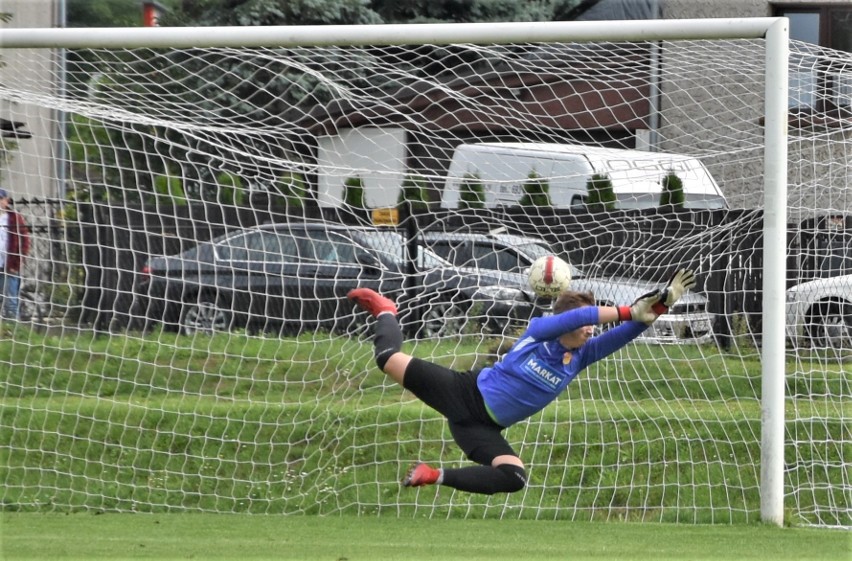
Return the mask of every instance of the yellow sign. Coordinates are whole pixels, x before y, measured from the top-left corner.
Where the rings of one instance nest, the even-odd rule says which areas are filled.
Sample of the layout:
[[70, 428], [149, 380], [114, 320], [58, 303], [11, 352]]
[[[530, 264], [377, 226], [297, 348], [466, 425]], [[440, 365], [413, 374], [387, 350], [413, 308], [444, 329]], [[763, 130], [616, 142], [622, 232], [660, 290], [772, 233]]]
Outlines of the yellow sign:
[[377, 208], [372, 210], [372, 221], [374, 225], [396, 226], [399, 222], [399, 213], [397, 208]]

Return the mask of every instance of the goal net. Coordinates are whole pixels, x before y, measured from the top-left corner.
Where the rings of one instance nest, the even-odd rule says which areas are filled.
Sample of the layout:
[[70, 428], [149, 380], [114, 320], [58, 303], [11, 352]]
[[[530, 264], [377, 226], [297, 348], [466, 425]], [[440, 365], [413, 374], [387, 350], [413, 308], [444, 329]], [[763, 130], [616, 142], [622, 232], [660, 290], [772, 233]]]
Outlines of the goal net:
[[[3, 48], [0, 75], [0, 118], [25, 123], [33, 138], [3, 138], [2, 182], [31, 226], [32, 251], [24, 266], [20, 310], [37, 310], [16, 321], [0, 320], [0, 499], [7, 510], [191, 511], [733, 523], [760, 520], [764, 282], [764, 214], [766, 46], [764, 39], [602, 41], [543, 38], [497, 45], [475, 40], [398, 46], [343, 37], [336, 45], [265, 47]], [[787, 147], [787, 302], [771, 302], [786, 320], [784, 356], [783, 499], [789, 523], [852, 527], [852, 442], [850, 409], [852, 177], [852, 55], [791, 41]], [[661, 286], [678, 267], [695, 268], [700, 282], [691, 296], [634, 343], [588, 368], [545, 410], [504, 433], [528, 468], [529, 484], [522, 492], [488, 497], [438, 487], [403, 489], [398, 481], [415, 459], [447, 467], [468, 465], [441, 417], [381, 374], [373, 361], [372, 322], [347, 302], [345, 292], [356, 285], [379, 286], [397, 299], [405, 332], [404, 352], [462, 371], [486, 368], [518, 337], [527, 318], [549, 312], [525, 285], [525, 268], [540, 251], [557, 253], [574, 265], [574, 288], [593, 291], [600, 304], [627, 305], [648, 286]]]

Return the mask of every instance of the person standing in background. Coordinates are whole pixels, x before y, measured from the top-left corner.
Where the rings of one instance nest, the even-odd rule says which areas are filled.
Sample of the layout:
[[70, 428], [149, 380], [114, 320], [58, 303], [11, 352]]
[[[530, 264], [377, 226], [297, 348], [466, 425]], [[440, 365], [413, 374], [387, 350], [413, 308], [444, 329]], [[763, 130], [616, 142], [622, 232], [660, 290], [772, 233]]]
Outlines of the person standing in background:
[[13, 210], [11, 198], [7, 190], [0, 188], [0, 296], [2, 296], [2, 305], [0, 305], [0, 315], [5, 318], [18, 319], [18, 298], [21, 282], [21, 271], [25, 257], [29, 254], [30, 244], [30, 233], [25, 220], [21, 214]]

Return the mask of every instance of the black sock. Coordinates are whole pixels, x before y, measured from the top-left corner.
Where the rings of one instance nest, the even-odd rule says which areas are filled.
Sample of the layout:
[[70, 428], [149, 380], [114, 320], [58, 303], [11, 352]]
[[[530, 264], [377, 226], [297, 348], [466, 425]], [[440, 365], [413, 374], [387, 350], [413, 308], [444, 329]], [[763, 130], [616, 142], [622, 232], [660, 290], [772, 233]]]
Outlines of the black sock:
[[383, 369], [390, 356], [400, 351], [403, 340], [403, 336], [396, 317], [388, 312], [380, 315], [377, 319], [374, 331], [374, 336], [375, 356], [376, 362], [380, 369]]
[[522, 489], [526, 483], [526, 475], [523, 468], [510, 464], [502, 464], [496, 467], [484, 466], [473, 466], [455, 469], [444, 469], [442, 484], [465, 491], [490, 495], [503, 492], [514, 492]]

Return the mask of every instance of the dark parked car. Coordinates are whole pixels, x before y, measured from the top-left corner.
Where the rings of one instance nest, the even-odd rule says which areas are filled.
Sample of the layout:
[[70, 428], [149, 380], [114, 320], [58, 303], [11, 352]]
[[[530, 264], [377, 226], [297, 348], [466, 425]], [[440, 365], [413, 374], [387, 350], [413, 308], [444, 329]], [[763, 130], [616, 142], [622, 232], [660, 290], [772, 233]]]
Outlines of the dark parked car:
[[[542, 256], [555, 253], [544, 239], [500, 233], [428, 232], [420, 236], [423, 244], [438, 255], [460, 267], [473, 267], [479, 270], [497, 270], [524, 274], [534, 260]], [[712, 333], [713, 315], [707, 312], [707, 299], [701, 294], [690, 292], [685, 295], [670, 311], [659, 319], [643, 335], [644, 339], [659, 342], [702, 342], [710, 340]], [[644, 294], [659, 287], [658, 285], [627, 278], [594, 277], [578, 266], [571, 264], [572, 270], [571, 289], [593, 292], [599, 305], [628, 305]]]
[[226, 234], [177, 255], [149, 259], [137, 287], [138, 301], [145, 303], [147, 318], [187, 334], [244, 327], [250, 329], [292, 332], [321, 328], [343, 331], [364, 318], [346, 297], [350, 289], [361, 286], [372, 288], [397, 300], [402, 325], [422, 337], [461, 333], [465, 329], [485, 327], [500, 333], [509, 325], [526, 320], [538, 310], [522, 274], [458, 268], [422, 247], [415, 263], [408, 263], [404, 239], [395, 230], [308, 222], [266, 225]]

